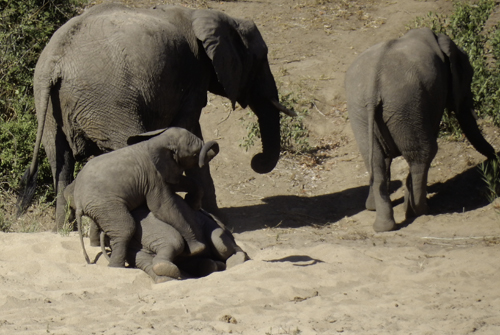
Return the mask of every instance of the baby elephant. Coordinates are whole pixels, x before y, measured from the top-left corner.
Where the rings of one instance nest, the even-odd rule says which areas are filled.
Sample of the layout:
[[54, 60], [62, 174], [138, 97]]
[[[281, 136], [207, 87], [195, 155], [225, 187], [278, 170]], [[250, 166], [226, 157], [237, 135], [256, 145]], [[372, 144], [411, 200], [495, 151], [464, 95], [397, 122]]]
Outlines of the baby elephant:
[[[203, 234], [203, 242], [208, 246], [203, 252], [195, 256], [191, 256], [186, 253], [184, 240], [178, 231], [169, 224], [158, 220], [145, 206], [133, 211], [132, 214], [137, 223], [137, 228], [127, 250], [127, 261], [130, 266], [140, 268], [150, 275], [156, 284], [169, 280], [181, 278], [181, 269], [194, 277], [202, 277], [216, 271], [221, 271], [244, 262], [248, 260], [248, 256], [236, 243], [231, 233], [213, 216], [202, 210], [196, 212], [197, 223]], [[103, 255], [107, 256], [102, 242]]]
[[[157, 284], [168, 280], [180, 278], [181, 274], [180, 268], [191, 275], [198, 277], [205, 276], [213, 272], [223, 270], [245, 262], [248, 258], [247, 254], [237, 245], [232, 235], [218, 219], [203, 210], [194, 211], [195, 220], [194, 225], [202, 232], [200, 241], [209, 247], [196, 256], [191, 256], [186, 250], [186, 244], [182, 236], [173, 226], [158, 219], [152, 214], [146, 206], [142, 206], [130, 213], [136, 223], [135, 232], [128, 246], [126, 258], [129, 266], [140, 268], [150, 275]], [[100, 241], [96, 241], [95, 237], [99, 238], [99, 227], [91, 220], [89, 236], [93, 245], [100, 245], [104, 256], [111, 261], [105, 249], [105, 233], [101, 232]], [[74, 210], [74, 191], [75, 181], [66, 187], [64, 194], [67, 202]], [[173, 197], [178, 197], [180, 202], [184, 201], [176, 193]], [[79, 229], [80, 238], [82, 238], [81, 226]]]
[[[168, 222], [179, 232], [186, 242], [187, 251], [193, 255], [202, 252], [206, 246], [201, 241], [202, 232], [198, 229], [196, 212], [189, 207], [200, 208], [203, 190], [199, 183], [183, 175], [185, 170], [199, 168], [208, 163], [218, 152], [218, 145], [215, 141], [204, 144], [202, 140], [183, 128], [168, 128], [131, 137], [128, 141], [129, 146], [117, 150], [94, 158], [87, 163], [80, 172], [74, 182], [74, 204], [78, 226], [81, 227], [81, 217], [85, 215], [91, 218], [108, 237], [113, 251], [109, 265], [113, 267], [124, 267], [128, 244], [135, 232], [136, 224], [130, 212], [142, 206], [147, 206], [156, 217], [164, 222]], [[177, 196], [175, 192], [187, 192], [186, 201]], [[90, 262], [81, 239], [84, 255], [88, 263]]]

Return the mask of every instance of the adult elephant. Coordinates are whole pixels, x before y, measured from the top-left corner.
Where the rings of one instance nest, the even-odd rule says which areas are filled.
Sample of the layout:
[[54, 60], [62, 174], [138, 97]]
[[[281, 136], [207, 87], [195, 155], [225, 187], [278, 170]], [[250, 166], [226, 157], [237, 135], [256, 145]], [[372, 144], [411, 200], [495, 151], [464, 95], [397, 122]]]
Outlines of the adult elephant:
[[[52, 169], [57, 198], [56, 205], [56, 228], [63, 225], [65, 202], [62, 191], [72, 181], [75, 161], [124, 147], [129, 136], [156, 129], [175, 126], [184, 128], [202, 138], [199, 120], [202, 108], [207, 104], [207, 91], [229, 98], [234, 108], [237, 101], [242, 107], [250, 106], [259, 119], [263, 150], [252, 158], [251, 167], [258, 173], [268, 173], [276, 166], [280, 153], [279, 111], [294, 114], [280, 105], [276, 85], [267, 60], [267, 47], [259, 31], [253, 22], [234, 18], [215, 10], [197, 10], [172, 6], [159, 6], [152, 9], [131, 9], [119, 4], [103, 4], [94, 7], [83, 14], [70, 20], [55, 33], [39, 58], [34, 74], [34, 90], [38, 127], [33, 161], [23, 177], [26, 192], [20, 199], [20, 206], [23, 211], [31, 200], [36, 181], [37, 159], [41, 142], [44, 146]], [[207, 165], [196, 177], [205, 185], [204, 207], [214, 214], [217, 210], [214, 185]]]
[[435, 35], [428, 27], [410, 31], [402, 37], [375, 45], [360, 55], [348, 69], [345, 79], [348, 109], [352, 127], [360, 150], [370, 175], [370, 190], [366, 205], [367, 209], [376, 210], [374, 230], [378, 232], [393, 230], [395, 223], [388, 188], [390, 180], [390, 165], [393, 158], [402, 155], [409, 164], [409, 174], [407, 178], [404, 204], [407, 218], [427, 213], [426, 189], [428, 172], [431, 162], [437, 151], [437, 138], [440, 122], [445, 108], [454, 113], [465, 135], [475, 149], [492, 160], [496, 157], [494, 149], [482, 136], [475, 120], [473, 108], [473, 97], [471, 90], [473, 71], [465, 52], [458, 48], [450, 38], [443, 34]]

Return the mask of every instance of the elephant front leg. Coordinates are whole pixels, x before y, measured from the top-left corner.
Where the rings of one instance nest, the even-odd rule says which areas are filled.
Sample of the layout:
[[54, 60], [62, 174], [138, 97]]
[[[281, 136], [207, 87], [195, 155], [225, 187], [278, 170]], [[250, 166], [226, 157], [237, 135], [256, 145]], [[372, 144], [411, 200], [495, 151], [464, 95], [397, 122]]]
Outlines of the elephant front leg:
[[[376, 210], [375, 200], [374, 195], [373, 188], [370, 184], [369, 190], [369, 194], [365, 203], [365, 206], [367, 210], [374, 211]], [[385, 170], [386, 170], [385, 174], [386, 176], [387, 190], [390, 191], [391, 171], [390, 171], [392, 160], [391, 158], [385, 158]]]
[[405, 213], [407, 218], [423, 215], [428, 213], [427, 196], [426, 188], [427, 186], [428, 170], [431, 164], [427, 163], [410, 163], [410, 172], [406, 180], [406, 188], [404, 204]]
[[169, 185], [165, 185], [161, 189], [156, 192], [153, 192], [147, 196], [147, 206], [156, 217], [158, 219], [169, 224], [177, 230], [185, 240], [190, 254], [195, 255], [200, 253], [205, 250], [206, 246], [203, 242], [203, 234], [200, 226], [197, 221], [196, 212], [179, 196], [170, 190]]

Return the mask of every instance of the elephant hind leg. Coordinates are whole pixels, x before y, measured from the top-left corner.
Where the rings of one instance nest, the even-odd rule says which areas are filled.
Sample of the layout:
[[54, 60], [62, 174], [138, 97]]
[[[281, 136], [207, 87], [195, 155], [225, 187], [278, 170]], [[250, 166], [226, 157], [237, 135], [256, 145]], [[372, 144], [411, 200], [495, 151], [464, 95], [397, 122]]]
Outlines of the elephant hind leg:
[[408, 162], [410, 171], [406, 180], [406, 187], [404, 207], [406, 215], [406, 218], [427, 214], [428, 210], [427, 199], [427, 182], [430, 165], [438, 150], [437, 142], [434, 140], [429, 140], [420, 146], [421, 147], [416, 156], [414, 152], [403, 152], [403, 155]]
[[153, 264], [152, 269], [156, 275], [160, 276], [164, 276], [177, 279], [181, 277], [181, 274], [179, 268], [173, 263], [169, 261], [161, 259], [154, 258], [153, 260]]
[[382, 149], [378, 143], [374, 145], [373, 172], [373, 183], [371, 186], [373, 193], [376, 211], [376, 219], [373, 227], [376, 232], [383, 232], [393, 230], [395, 226], [395, 223], [392, 206], [389, 194], [390, 173], [387, 172], [390, 171], [391, 158], [384, 157]]
[[404, 206], [406, 217], [407, 218], [428, 214], [427, 195], [426, 190], [427, 184], [428, 170], [430, 166], [430, 163], [410, 163], [410, 172], [406, 180], [406, 188]]
[[[370, 184], [369, 193], [369, 194], [366, 200], [365, 205], [366, 209], [371, 211], [375, 211], [376, 209], [375, 200], [373, 190], [373, 188]], [[387, 186], [388, 193], [390, 190], [391, 172], [390, 167], [391, 169], [392, 159], [390, 158], [385, 158], [385, 175]]]
[[160, 283], [168, 281], [173, 279], [173, 277], [167, 276], [159, 275], [154, 271], [153, 266], [154, 255], [150, 253], [143, 250], [138, 250], [134, 257], [136, 266], [144, 271], [153, 279], [155, 283]]
[[112, 267], [125, 267], [125, 263], [128, 244], [132, 237], [135, 231], [135, 221], [125, 205], [118, 203], [108, 203], [109, 206], [100, 209], [94, 213], [94, 219], [98, 226], [103, 230], [110, 240], [110, 246], [112, 250], [109, 266]]

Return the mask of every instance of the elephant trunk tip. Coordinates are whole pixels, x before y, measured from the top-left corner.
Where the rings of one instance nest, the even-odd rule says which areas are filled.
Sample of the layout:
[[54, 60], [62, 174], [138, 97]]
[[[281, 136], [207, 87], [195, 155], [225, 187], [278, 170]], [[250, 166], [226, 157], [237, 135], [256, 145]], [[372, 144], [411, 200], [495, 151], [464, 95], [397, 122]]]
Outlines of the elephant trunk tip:
[[217, 142], [215, 141], [211, 141], [204, 144], [200, 152], [199, 159], [199, 167], [201, 168], [215, 157], [219, 152], [219, 146]]
[[264, 153], [260, 153], [255, 155], [252, 159], [251, 164], [252, 169], [257, 173], [261, 174], [265, 174], [270, 172], [274, 169], [277, 164], [279, 158], [279, 154], [277, 158], [278, 159], [272, 159], [270, 160]]

